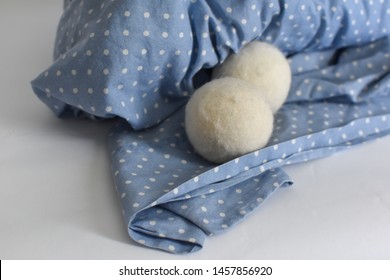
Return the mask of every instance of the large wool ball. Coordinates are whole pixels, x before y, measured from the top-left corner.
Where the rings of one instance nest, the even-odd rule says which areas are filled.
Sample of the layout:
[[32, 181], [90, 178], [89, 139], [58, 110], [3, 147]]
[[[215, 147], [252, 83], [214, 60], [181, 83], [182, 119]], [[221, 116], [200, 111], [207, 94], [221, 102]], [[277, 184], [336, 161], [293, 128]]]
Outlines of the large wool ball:
[[232, 54], [219, 66], [214, 69], [213, 74], [213, 78], [229, 77], [233, 77], [247, 81], [251, 83], [257, 87], [267, 100], [270, 105], [272, 110], [274, 113], [280, 108], [287, 98], [291, 83], [291, 70], [288, 62], [284, 55], [275, 47], [267, 43], [257, 41], [253, 41], [246, 46], [237, 54]]
[[213, 162], [221, 163], [264, 147], [268, 142], [273, 130], [273, 114], [267, 102], [262, 98], [257, 89], [252, 84], [238, 79], [228, 77], [211, 81], [196, 90], [186, 106], [185, 115], [185, 126], [188, 138], [197, 152], [206, 159]]

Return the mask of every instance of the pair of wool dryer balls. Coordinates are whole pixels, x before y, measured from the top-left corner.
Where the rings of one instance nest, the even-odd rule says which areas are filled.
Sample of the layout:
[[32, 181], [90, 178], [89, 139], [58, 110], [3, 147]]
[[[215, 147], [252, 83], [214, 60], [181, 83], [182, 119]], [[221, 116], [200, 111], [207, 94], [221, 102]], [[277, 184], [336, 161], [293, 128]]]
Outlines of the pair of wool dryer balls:
[[256, 41], [248, 44], [237, 54], [232, 54], [219, 66], [213, 70], [212, 80], [195, 91], [185, 108], [185, 128], [189, 140], [198, 154], [211, 162], [222, 163], [237, 157], [264, 147], [270, 139], [273, 129], [274, 115], [286, 100], [291, 84], [291, 70], [288, 62], [282, 53], [275, 47], [267, 43]]

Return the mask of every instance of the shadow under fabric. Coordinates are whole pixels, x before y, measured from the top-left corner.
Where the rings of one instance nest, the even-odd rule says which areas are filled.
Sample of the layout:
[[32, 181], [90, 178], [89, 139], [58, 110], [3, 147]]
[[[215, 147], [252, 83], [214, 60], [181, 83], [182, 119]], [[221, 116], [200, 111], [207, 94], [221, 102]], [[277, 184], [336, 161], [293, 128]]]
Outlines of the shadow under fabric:
[[[67, 0], [58, 28], [53, 64], [32, 82], [34, 93], [60, 117], [118, 118], [108, 136], [114, 181], [130, 236], [140, 244], [174, 253], [189, 253], [201, 249], [206, 236], [227, 230], [258, 208], [276, 189], [293, 184], [282, 166], [326, 156], [355, 145], [390, 133], [390, 2], [376, 1], [369, 4], [363, 1], [325, 1], [303, 0], [291, 7], [287, 1], [230, 0], [156, 1]], [[221, 165], [212, 164], [199, 157], [193, 150], [186, 137], [184, 127], [184, 105], [194, 90], [194, 77], [200, 85], [208, 81], [207, 70], [224, 61], [230, 52], [237, 52], [247, 43], [254, 40], [268, 41], [282, 50], [289, 59], [293, 74], [292, 85], [287, 102], [276, 115], [273, 135], [267, 147]]]

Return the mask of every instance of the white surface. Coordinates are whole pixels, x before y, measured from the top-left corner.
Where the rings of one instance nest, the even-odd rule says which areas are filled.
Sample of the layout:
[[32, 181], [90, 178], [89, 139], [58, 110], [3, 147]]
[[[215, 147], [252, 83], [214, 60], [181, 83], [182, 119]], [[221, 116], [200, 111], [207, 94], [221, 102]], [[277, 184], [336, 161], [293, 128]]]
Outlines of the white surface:
[[390, 136], [327, 158], [286, 168], [295, 183], [293, 187], [280, 190], [249, 218], [227, 233], [208, 239], [203, 249], [198, 253], [182, 256], [176, 256], [138, 246], [128, 237], [112, 182], [106, 145], [106, 133], [110, 123], [97, 123], [86, 121], [64, 121], [56, 119], [46, 107], [33, 95], [28, 82], [50, 64], [56, 26], [61, 13], [62, 1], [44, 0], [27, 1], [13, 0], [0, 0], [0, 80], [2, 101], [0, 109], [0, 259], [275, 259], [390, 259]]

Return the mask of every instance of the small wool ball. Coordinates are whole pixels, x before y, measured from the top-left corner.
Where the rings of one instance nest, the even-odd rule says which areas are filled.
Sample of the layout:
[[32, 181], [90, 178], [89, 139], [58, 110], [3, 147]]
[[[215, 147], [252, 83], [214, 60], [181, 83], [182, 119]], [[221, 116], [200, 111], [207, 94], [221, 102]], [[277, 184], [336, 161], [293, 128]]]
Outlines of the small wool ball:
[[255, 41], [245, 46], [239, 53], [230, 55], [221, 65], [216, 67], [213, 72], [213, 78], [229, 77], [233, 77], [244, 80], [251, 83], [257, 87], [267, 100], [272, 109], [273, 113], [277, 112], [286, 100], [291, 84], [291, 70], [287, 60], [281, 51], [272, 45], [263, 42]]
[[261, 96], [253, 85], [245, 81], [229, 77], [210, 81], [195, 91], [186, 106], [185, 113], [185, 127], [188, 138], [199, 155], [212, 162], [221, 163], [259, 149], [265, 146], [269, 140], [273, 130], [273, 114], [268, 104]]

